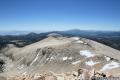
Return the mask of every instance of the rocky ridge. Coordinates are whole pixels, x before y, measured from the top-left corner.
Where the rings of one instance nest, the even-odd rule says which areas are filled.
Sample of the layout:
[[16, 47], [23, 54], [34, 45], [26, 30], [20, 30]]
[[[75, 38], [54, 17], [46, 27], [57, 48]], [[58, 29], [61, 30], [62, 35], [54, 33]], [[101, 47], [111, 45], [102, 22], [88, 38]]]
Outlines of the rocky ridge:
[[[14, 76], [14, 77], [18, 75], [23, 77], [24, 74], [24, 76], [26, 75], [33, 80], [35, 80], [29, 76], [31, 75], [35, 77], [36, 74], [40, 75], [40, 76], [45, 78], [46, 75], [51, 74], [46, 78], [55, 78], [50, 80], [74, 80], [73, 78], [79, 77], [79, 71], [80, 69], [84, 76], [84, 77], [88, 75], [90, 79], [90, 76], [93, 75], [94, 70], [96, 72], [103, 73], [109, 76], [111, 75], [114, 76], [119, 76], [120, 74], [120, 55], [120, 51], [114, 49], [99, 43], [91, 40], [79, 37], [70, 37], [70, 38], [59, 36], [60, 37], [52, 36], [50, 35], [49, 37], [40, 41], [27, 46], [20, 48], [15, 47], [17, 46], [10, 45], [2, 50], [1, 51], [1, 55], [4, 56], [4, 63], [5, 61], [3, 73], [0, 74], [2, 76], [8, 77]], [[65, 76], [67, 76], [67, 75], [71, 76], [71, 79], [66, 79]], [[48, 80], [50, 79], [37, 79], [40, 80]], [[60, 75], [62, 79], [58, 79], [58, 78]], [[22, 80], [22, 79], [18, 79], [18, 80]], [[3, 60], [1, 57], [0, 59]], [[24, 80], [28, 80], [26, 79], [24, 79]]]

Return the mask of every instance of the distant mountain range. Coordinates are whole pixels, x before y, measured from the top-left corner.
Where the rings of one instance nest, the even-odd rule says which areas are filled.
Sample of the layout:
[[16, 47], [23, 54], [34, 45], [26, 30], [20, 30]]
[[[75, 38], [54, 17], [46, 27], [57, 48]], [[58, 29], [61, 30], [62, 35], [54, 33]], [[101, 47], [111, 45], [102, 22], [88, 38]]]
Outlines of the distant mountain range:
[[[30, 33], [33, 31], [4, 31], [0, 31], [0, 35], [25, 35]], [[35, 31], [32, 32], [38, 33], [43, 32], [41, 31]]]
[[52, 33], [56, 33], [60, 34], [64, 36], [72, 37], [73, 36], [77, 36], [81, 37], [86, 38], [97, 41], [104, 44], [112, 47], [116, 49], [120, 50], [120, 32], [118, 31], [93, 31], [85, 30], [73, 29], [75, 30], [60, 31], [42, 32], [44, 33], [35, 32], [23, 31], [4, 32], [0, 32], [1, 36], [0, 37], [0, 41], [1, 47], [3, 44], [12, 43], [17, 44], [13, 42], [10, 41], [12, 41], [19, 40], [24, 42], [25, 43], [21, 46], [24, 46], [38, 41], [43, 39], [47, 37], [48, 34]]

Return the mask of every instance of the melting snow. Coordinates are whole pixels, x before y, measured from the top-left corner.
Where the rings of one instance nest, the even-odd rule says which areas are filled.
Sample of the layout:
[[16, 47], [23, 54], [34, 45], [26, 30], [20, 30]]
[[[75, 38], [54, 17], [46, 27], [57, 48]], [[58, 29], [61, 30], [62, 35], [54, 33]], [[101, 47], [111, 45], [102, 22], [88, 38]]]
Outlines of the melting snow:
[[119, 64], [119, 63], [113, 61], [108, 64], [104, 65], [104, 66], [100, 71], [108, 70], [111, 69], [120, 67]]
[[72, 57], [63, 57], [63, 61], [68, 60], [66, 59], [72, 60], [74, 58]]
[[72, 39], [77, 40], [79, 40], [79, 37], [72, 37]]
[[86, 45], [87, 45], [87, 43], [83, 43]]
[[79, 61], [81, 60], [74, 62], [71, 63], [74, 65], [82, 61]]
[[110, 57], [106, 56], [105, 57], [107, 61], [110, 61]]
[[75, 42], [77, 43], [85, 43], [83, 41], [79, 40], [77, 41]]
[[63, 57], [63, 61], [68, 59], [68, 57]]
[[83, 50], [79, 52], [81, 53], [80, 54], [81, 56], [92, 57], [95, 55], [91, 53], [91, 52], [87, 50]]
[[51, 59], [54, 59], [54, 57], [51, 57]]
[[84, 63], [87, 65], [92, 66], [98, 63], [99, 62], [95, 62], [91, 60], [87, 62]]

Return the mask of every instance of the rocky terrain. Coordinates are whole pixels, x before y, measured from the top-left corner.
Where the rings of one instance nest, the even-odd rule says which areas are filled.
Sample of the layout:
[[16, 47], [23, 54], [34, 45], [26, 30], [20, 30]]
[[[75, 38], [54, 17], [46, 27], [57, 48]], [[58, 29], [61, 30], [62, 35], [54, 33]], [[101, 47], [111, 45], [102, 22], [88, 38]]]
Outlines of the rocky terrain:
[[8, 80], [80, 80], [78, 79], [90, 80], [91, 77], [95, 75], [98, 76], [109, 76], [107, 77], [114, 76], [120, 76], [120, 51], [117, 50], [105, 45], [92, 40], [80, 37], [75, 36], [73, 37], [67, 37], [57, 34], [53, 33], [55, 34], [50, 34], [44, 39], [29, 45], [22, 47], [16, 47], [15, 45], [11, 44], [9, 44], [5, 47], [1, 49], [0, 58], [0, 66], [1, 70], [0, 77], [1, 75], [0, 80], [4, 80], [5, 77]]

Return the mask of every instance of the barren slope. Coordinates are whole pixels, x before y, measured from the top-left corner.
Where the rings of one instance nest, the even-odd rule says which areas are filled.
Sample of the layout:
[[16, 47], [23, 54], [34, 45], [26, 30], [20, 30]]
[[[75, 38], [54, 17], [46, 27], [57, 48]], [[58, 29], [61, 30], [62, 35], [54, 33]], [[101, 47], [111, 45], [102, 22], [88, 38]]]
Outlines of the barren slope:
[[[21, 74], [33, 74], [38, 73], [49, 72], [60, 73], [58, 74], [69, 72], [76, 71], [81, 68], [83, 69], [90, 70], [95, 69], [93, 70], [104, 72], [109, 72], [113, 70], [115, 74], [115, 70], [120, 69], [120, 51], [114, 49], [99, 43], [94, 41], [83, 38], [77, 37], [73, 37], [69, 38], [65, 37], [53, 37], [51, 36], [47, 38], [38, 42], [32, 44], [21, 48], [17, 48], [14, 46], [7, 49], [2, 50], [2, 53], [5, 57], [6, 58], [4, 70], [4, 74], [10, 75]], [[116, 71], [116, 74], [119, 74], [119, 71]]]

